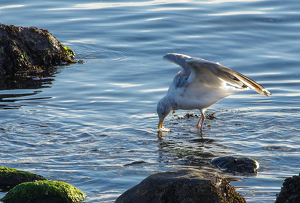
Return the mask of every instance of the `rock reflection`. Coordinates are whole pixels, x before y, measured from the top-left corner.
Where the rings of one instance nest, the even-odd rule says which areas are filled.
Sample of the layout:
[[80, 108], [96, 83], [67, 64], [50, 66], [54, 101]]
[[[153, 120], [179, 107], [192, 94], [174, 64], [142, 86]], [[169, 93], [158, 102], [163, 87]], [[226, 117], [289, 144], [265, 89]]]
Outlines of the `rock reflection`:
[[[38, 75], [32, 76], [22, 76], [16, 75], [8, 77], [0, 76], [0, 109], [18, 109], [25, 104], [17, 104], [14, 102], [22, 101], [48, 99], [52, 97], [30, 97], [31, 96], [36, 95], [42, 91], [36, 89], [46, 88], [50, 88], [54, 79], [54, 74], [58, 73], [57, 68], [53, 67], [49, 68]], [[31, 90], [30, 94], [27, 90]], [[24, 98], [28, 97], [30, 98]]]

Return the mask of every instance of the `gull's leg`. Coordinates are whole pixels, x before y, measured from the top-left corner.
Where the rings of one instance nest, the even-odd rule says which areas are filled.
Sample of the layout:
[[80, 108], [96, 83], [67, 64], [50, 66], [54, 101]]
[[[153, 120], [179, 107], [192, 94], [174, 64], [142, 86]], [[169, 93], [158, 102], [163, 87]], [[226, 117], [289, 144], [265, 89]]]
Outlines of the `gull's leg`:
[[205, 119], [205, 116], [202, 110], [201, 112], [203, 119], [202, 120], [200, 129], [202, 130], [203, 128], [204, 123]]
[[[203, 128], [205, 118], [203, 110], [201, 110], [201, 115], [199, 120], [197, 124], [197, 126], [201, 131]], [[201, 121], [201, 126], [200, 124]]]
[[200, 127], [200, 123], [203, 117], [203, 114], [201, 110], [201, 115], [198, 121], [197, 125], [198, 129]]

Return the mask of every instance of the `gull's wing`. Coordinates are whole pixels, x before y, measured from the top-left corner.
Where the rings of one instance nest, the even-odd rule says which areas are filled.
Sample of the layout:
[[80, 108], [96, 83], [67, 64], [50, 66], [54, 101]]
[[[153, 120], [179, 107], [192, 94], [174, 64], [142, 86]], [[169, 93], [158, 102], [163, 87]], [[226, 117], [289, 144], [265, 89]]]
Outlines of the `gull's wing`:
[[219, 64], [214, 62], [209, 61], [199, 58], [194, 58], [188, 57], [190, 58], [186, 58], [186, 62], [191, 69], [191, 73], [189, 77], [189, 81], [191, 82], [193, 80], [197, 79], [198, 81], [203, 80], [209, 85], [217, 85], [221, 84], [216, 81], [216, 78], [220, 79], [235, 86], [242, 87], [240, 88], [245, 88], [249, 87], [259, 93], [262, 93], [267, 97], [272, 94], [262, 86], [257, 83], [251, 79], [237, 72]]
[[182, 70], [180, 75], [182, 76], [186, 76], [190, 75], [191, 69], [186, 62], [187, 58], [188, 59], [192, 57], [186, 55], [174, 53], [169, 53], [163, 57], [163, 59], [175, 64], [182, 67], [183, 70]]

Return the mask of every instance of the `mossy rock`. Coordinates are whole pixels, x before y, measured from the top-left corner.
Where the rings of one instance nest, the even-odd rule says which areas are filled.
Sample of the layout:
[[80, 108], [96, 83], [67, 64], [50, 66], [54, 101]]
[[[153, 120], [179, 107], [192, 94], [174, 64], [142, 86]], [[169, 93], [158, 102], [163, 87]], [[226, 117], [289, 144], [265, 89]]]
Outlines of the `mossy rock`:
[[22, 183], [16, 186], [7, 193], [1, 200], [5, 203], [37, 203], [41, 202], [46, 203], [73, 203], [81, 201], [87, 196], [77, 188], [69, 184], [59, 181], [55, 181], [43, 180], [39, 181], [32, 182]]
[[5, 167], [0, 167], [0, 189], [7, 191], [17, 185], [24, 182], [31, 182], [37, 180], [46, 180], [46, 178], [42, 176], [28, 172], [19, 170], [17, 169]]

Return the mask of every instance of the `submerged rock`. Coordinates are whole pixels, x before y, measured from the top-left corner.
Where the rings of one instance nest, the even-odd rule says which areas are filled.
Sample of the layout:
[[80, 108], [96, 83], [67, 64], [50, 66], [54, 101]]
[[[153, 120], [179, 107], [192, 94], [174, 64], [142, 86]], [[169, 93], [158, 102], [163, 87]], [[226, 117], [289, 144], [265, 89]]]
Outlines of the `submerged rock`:
[[300, 177], [298, 176], [292, 176], [294, 177], [286, 178], [285, 180], [282, 187], [280, 192], [279, 195], [278, 195], [275, 203], [299, 203], [300, 201]]
[[41, 202], [46, 203], [72, 203], [82, 201], [86, 196], [82, 191], [71, 185], [63, 182], [57, 181], [51, 181], [46, 180], [42, 181], [30, 182], [20, 184], [15, 187], [8, 192], [1, 200], [5, 203], [37, 203]]
[[216, 158], [211, 161], [212, 164], [224, 169], [229, 172], [250, 173], [256, 173], [258, 168], [259, 168], [259, 163], [255, 160], [251, 158], [243, 157], [235, 157], [229, 156], [227, 157], [220, 157]]
[[68, 64], [74, 62], [72, 59], [76, 54], [70, 49], [61, 44], [48, 30], [43, 29], [39, 29], [35, 27], [21, 27], [17, 26], [0, 24], [0, 76], [11, 76], [15, 74], [25, 74], [30, 75], [38, 73], [44, 70], [44, 68], [52, 66]]
[[159, 173], [151, 175], [144, 180], [139, 184], [128, 190], [120, 196], [117, 199], [115, 203], [141, 203], [139, 202], [148, 203], [172, 203], [176, 202], [181, 203], [222, 203], [234, 203], [245, 202], [245, 199], [240, 194], [235, 191], [234, 187], [230, 185], [228, 180], [219, 176], [212, 174], [204, 173], [198, 170], [192, 169], [185, 169], [187, 170], [182, 170], [170, 172]]
[[17, 169], [5, 167], [0, 167], [0, 189], [4, 190], [2, 191], [7, 191], [17, 185], [24, 182], [31, 182], [37, 180], [45, 180], [47, 179], [42, 176], [28, 172], [19, 170]]

